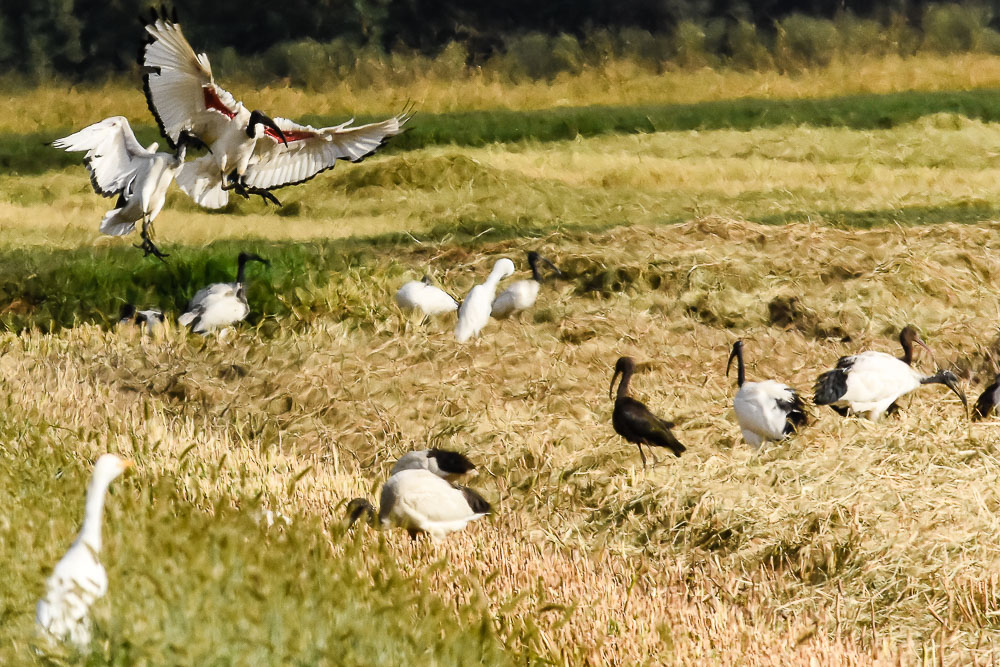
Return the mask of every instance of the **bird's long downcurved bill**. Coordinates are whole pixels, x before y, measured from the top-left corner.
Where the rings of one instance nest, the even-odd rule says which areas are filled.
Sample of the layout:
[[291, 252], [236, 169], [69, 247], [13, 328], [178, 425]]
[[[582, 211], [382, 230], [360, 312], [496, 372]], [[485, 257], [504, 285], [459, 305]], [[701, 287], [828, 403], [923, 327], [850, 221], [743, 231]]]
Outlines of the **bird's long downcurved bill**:
[[963, 404], [966, 415], [968, 415], [968, 404], [966, 395], [957, 382], [957, 378], [953, 375], [949, 373], [943, 377], [943, 383], [957, 395]]
[[210, 146], [206, 143], [196, 134], [188, 130], [182, 130], [178, 137], [178, 145], [182, 142], [189, 146], [197, 148], [202, 148], [206, 150], [210, 153], [214, 154]]
[[733, 360], [737, 358], [738, 354], [737, 346], [736, 348], [735, 344], [727, 361], [726, 374], [727, 378], [731, 369]]
[[274, 132], [286, 147], [289, 144], [284, 133], [277, 125], [274, 120], [259, 110], [256, 110], [251, 113], [251, 118], [248, 127], [252, 128], [256, 124], [262, 124], [274, 131]]
[[560, 278], [564, 277], [563, 272], [550, 260], [543, 257], [541, 258]]
[[622, 372], [617, 368], [616, 368], [612, 378], [611, 383], [609, 389], [609, 398], [613, 398], [613, 391], [617, 380], [619, 376]]
[[919, 336], [914, 337], [914, 342], [925, 349], [929, 354], [931, 358], [935, 365], [937, 365], [936, 359], [932, 350], [924, 342]]

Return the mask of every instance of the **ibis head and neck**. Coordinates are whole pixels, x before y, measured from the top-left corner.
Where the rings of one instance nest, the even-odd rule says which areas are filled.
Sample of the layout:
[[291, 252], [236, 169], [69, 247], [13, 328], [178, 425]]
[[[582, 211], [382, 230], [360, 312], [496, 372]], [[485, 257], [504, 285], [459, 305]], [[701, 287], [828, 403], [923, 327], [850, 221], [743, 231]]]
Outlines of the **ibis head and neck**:
[[745, 367], [743, 355], [743, 344], [741, 340], [737, 340], [733, 345], [727, 364], [726, 374], [728, 378], [734, 357], [737, 361], [737, 383], [738, 387], [742, 387], [745, 381]]
[[246, 264], [251, 261], [259, 262], [269, 266], [270, 262], [256, 254], [244, 251], [239, 254], [238, 259], [238, 268], [236, 280], [237, 285], [241, 285], [245, 283], [245, 276]]
[[[252, 139], [258, 139], [263, 134], [258, 134], [257, 127], [270, 128], [281, 142], [287, 147], [288, 143], [285, 134], [271, 118], [259, 110], [252, 111], [245, 131], [248, 137]], [[266, 128], [261, 132], [266, 134]]]
[[620, 357], [617, 362], [609, 390], [609, 398], [612, 397], [615, 384], [620, 374], [622, 380], [618, 385], [617, 393], [615, 397], [618, 399], [628, 397], [628, 388], [631, 378], [635, 371], [635, 361], [630, 357]]
[[908, 325], [902, 329], [899, 336], [899, 340], [905, 354], [899, 359], [908, 365], [912, 365], [914, 357], [914, 350], [913, 345], [916, 344], [922, 347], [926, 350], [933, 356], [933, 354], [928, 346], [924, 343], [915, 327]]
[[530, 251], [527, 256], [532, 275], [533, 280], [540, 283], [543, 279], [539, 270], [539, 264], [543, 262], [553, 270], [557, 276], [562, 277], [563, 273], [557, 268], [555, 264], [535, 251]]
[[957, 377], [950, 371], [946, 370], [938, 370], [935, 374], [921, 378], [920, 385], [935, 384], [941, 384], [946, 386], [957, 395], [963, 404], [967, 416], [968, 413], [968, 404], [966, 396], [964, 392], [959, 385]]

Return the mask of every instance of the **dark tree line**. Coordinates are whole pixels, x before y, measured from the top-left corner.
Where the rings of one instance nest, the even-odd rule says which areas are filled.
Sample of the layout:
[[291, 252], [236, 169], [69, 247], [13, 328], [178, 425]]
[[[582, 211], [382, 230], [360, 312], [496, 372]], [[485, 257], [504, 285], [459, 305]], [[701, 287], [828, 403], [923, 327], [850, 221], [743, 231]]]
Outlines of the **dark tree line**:
[[[656, 34], [668, 34], [681, 22], [747, 22], [763, 32], [773, 31], [777, 22], [793, 13], [830, 19], [844, 12], [888, 22], [890, 13], [918, 24], [928, 2], [895, 0], [883, 4], [859, 0], [512, 0], [242, 0], [238, 2], [203, 2], [199, 0], [177, 0], [173, 5], [191, 43], [213, 52], [229, 47], [244, 55], [261, 53], [278, 44], [309, 39], [324, 43], [339, 38], [360, 46], [374, 46], [386, 51], [404, 48], [432, 54], [454, 40], [463, 44], [473, 59], [483, 59], [504, 48], [507, 38], [530, 32], [582, 36], [596, 30], [637, 28]], [[137, 17], [149, 10], [150, 0], [0, 0], [0, 71], [42, 78], [54, 74], [82, 79], [99, 77], [132, 69], [143, 36]], [[978, 4], [990, 18], [1000, 13], [1000, 0]]]

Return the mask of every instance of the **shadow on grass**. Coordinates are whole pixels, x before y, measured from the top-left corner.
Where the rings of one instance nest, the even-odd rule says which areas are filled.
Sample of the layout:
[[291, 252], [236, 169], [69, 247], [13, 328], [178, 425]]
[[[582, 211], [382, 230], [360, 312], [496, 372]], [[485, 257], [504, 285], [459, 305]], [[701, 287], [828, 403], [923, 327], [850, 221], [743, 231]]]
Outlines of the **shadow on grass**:
[[1000, 206], [978, 201], [958, 202], [942, 206], [919, 206], [890, 209], [853, 211], [838, 210], [834, 211], [796, 211], [761, 217], [750, 218], [751, 221], [770, 225], [780, 225], [793, 222], [816, 221], [831, 226], [858, 229], [868, 229], [890, 225], [912, 226], [947, 223], [973, 224], [985, 221], [1000, 220]]

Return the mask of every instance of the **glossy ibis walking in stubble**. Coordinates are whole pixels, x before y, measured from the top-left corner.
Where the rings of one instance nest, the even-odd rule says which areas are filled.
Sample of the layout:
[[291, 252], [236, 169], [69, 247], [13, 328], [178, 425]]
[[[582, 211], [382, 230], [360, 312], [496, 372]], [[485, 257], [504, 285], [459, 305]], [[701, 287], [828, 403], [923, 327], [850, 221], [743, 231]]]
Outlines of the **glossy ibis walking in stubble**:
[[975, 403], [972, 414], [972, 420], [977, 421], [987, 418], [993, 413], [1000, 399], [1000, 374], [997, 374], [993, 383], [984, 390]]
[[726, 375], [728, 376], [734, 357], [737, 361], [737, 384], [739, 388], [733, 400], [734, 410], [744, 438], [748, 445], [757, 450], [765, 441], [778, 441], [791, 434], [807, 424], [807, 417], [802, 399], [794, 389], [782, 383], [772, 380], [745, 382], [745, 368], [743, 354], [743, 342], [739, 340], [734, 343], [727, 365]]
[[853, 413], [861, 414], [874, 421], [895, 405], [896, 400], [922, 385], [931, 384], [944, 384], [958, 396], [967, 410], [967, 400], [954, 374], [946, 370], [938, 370], [934, 375], [926, 376], [910, 366], [913, 358], [913, 343], [917, 344], [930, 351], [921, 339], [915, 328], [908, 326], [900, 332], [900, 342], [904, 351], [903, 357], [898, 358], [882, 352], [868, 351], [840, 358], [835, 368], [822, 374], [816, 381], [814, 401], [816, 405], [829, 405], [843, 416]]
[[628, 386], [635, 369], [634, 359], [628, 357], [620, 357], [617, 362], [609, 390], [610, 398], [618, 376], [622, 375], [615, 400], [612, 421], [615, 431], [629, 442], [638, 445], [644, 468], [647, 462], [641, 445], [669, 448], [673, 454], [678, 457], [685, 451], [685, 447], [676, 439], [670, 430], [674, 424], [653, 415], [643, 403], [628, 396]]

